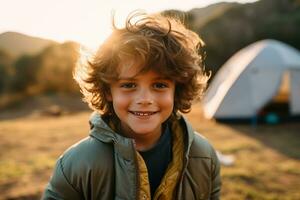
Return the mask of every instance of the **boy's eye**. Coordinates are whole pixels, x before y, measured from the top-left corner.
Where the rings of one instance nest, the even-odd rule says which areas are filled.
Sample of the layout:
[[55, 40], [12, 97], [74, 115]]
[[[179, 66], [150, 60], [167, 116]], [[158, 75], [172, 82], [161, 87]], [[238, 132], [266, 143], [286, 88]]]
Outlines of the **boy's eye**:
[[159, 89], [166, 88], [169, 86], [167, 84], [163, 83], [154, 83], [153, 87]]
[[127, 88], [128, 89], [137, 87], [136, 86], [136, 84], [134, 83], [123, 83], [119, 86], [122, 88]]

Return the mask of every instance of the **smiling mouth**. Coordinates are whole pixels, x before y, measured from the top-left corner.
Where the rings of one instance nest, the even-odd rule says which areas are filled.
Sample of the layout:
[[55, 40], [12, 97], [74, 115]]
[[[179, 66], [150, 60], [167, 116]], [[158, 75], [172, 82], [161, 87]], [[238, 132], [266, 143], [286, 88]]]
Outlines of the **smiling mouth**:
[[132, 111], [128, 111], [132, 114], [138, 116], [150, 116], [157, 113], [158, 112], [146, 112]]

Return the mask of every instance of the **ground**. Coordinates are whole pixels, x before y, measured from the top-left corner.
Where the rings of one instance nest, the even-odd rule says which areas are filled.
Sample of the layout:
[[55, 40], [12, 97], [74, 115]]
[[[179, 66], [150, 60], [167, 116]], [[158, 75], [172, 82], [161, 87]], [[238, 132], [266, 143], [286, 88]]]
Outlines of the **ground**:
[[[236, 158], [233, 166], [222, 166], [221, 176], [223, 181], [222, 194], [222, 199], [228, 200], [241, 199], [274, 199], [293, 200], [300, 199], [300, 123], [289, 123], [273, 125], [261, 125], [253, 126], [248, 124], [238, 125], [222, 124], [206, 120], [202, 117], [200, 104], [196, 104], [190, 114], [186, 115], [195, 129], [209, 139], [215, 148], [224, 154], [232, 155]], [[27, 199], [33, 200], [40, 199], [43, 190], [50, 176], [57, 158], [68, 147], [88, 135], [89, 126], [88, 121], [91, 112], [80, 104], [80, 109], [75, 110], [71, 105], [75, 104], [73, 99], [69, 99], [63, 104], [59, 101], [49, 101], [46, 108], [44, 103], [42, 109], [29, 103], [22, 105], [13, 110], [0, 111], [0, 200]], [[39, 103], [35, 100], [34, 105], [38, 105]]]

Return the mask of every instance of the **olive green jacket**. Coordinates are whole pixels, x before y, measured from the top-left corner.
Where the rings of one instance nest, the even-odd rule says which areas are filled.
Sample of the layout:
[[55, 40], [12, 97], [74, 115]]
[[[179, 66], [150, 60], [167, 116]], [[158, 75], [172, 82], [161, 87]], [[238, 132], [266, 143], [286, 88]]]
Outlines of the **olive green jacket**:
[[[58, 200], [62, 199], [71, 200], [108, 200], [112, 199], [119, 200], [135, 200], [139, 199], [139, 179], [138, 164], [135, 147], [132, 139], [126, 138], [116, 133], [102, 120], [100, 115], [94, 114], [91, 119], [91, 127], [90, 136], [82, 140], [68, 149], [57, 161], [53, 175], [44, 192], [42, 199], [51, 199]], [[177, 184], [176, 199], [181, 200], [186, 200], [219, 199], [221, 186], [220, 175], [220, 165], [214, 150], [207, 140], [199, 134], [194, 132], [192, 128], [182, 116], [179, 121], [186, 131], [184, 145], [185, 143], [183, 170], [179, 183]]]

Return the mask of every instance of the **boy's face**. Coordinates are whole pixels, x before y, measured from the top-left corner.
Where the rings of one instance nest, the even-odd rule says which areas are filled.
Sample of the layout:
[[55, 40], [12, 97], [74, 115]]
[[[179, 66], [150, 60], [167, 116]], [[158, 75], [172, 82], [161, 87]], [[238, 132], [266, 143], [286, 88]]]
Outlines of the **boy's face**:
[[138, 71], [138, 67], [133, 66], [122, 70], [119, 75], [119, 80], [110, 85], [111, 94], [107, 97], [109, 101], [112, 101], [114, 110], [121, 122], [122, 129], [127, 137], [136, 138], [134, 139], [142, 138], [147, 139], [160, 138], [162, 123], [166, 121], [172, 113], [174, 104], [175, 83], [171, 80], [164, 77], [154, 71], [150, 71], [136, 75]]

